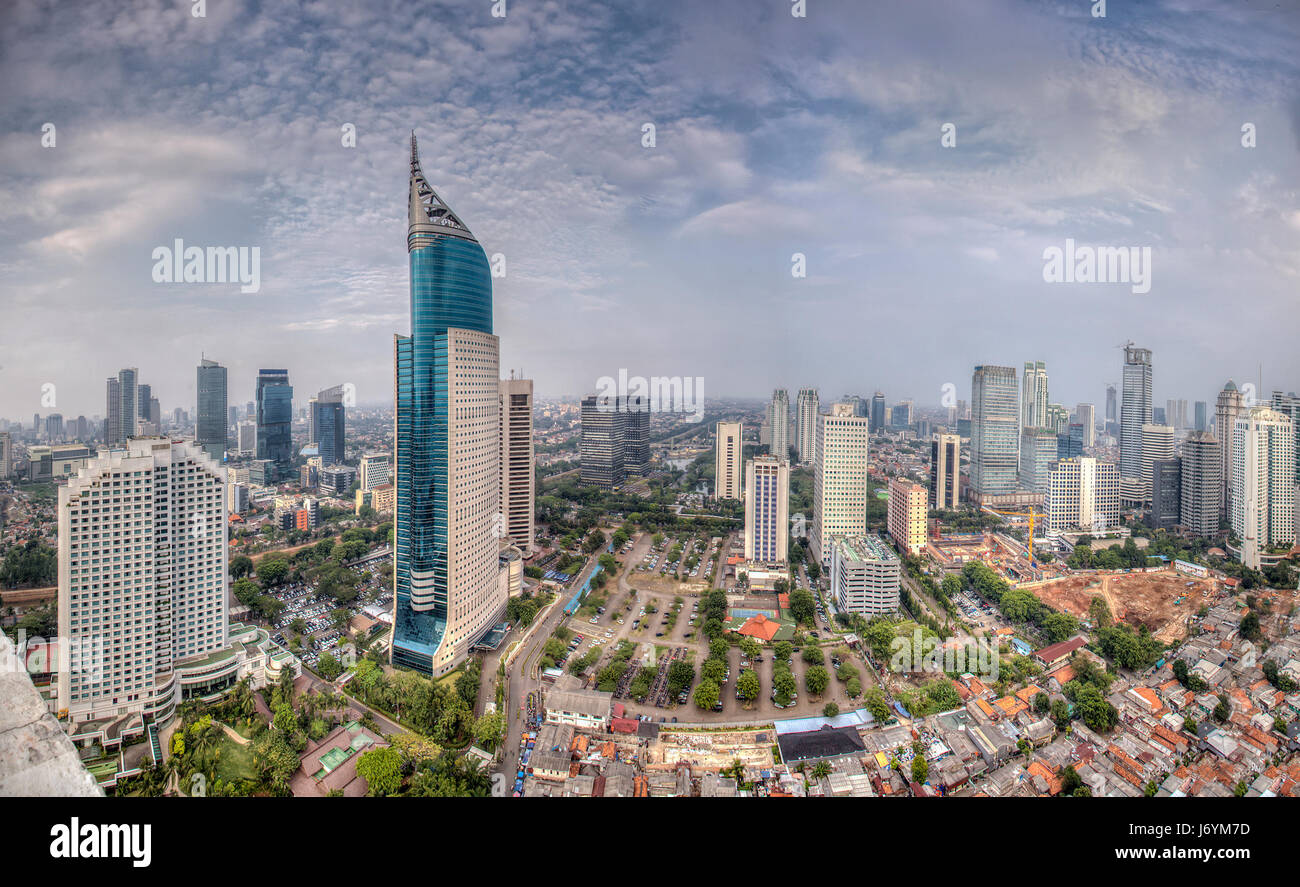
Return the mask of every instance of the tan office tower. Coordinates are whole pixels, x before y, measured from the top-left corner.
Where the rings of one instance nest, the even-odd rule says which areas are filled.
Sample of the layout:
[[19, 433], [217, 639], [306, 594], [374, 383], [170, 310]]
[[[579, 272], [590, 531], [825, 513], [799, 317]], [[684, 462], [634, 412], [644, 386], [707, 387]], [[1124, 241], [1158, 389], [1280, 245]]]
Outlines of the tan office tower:
[[746, 462], [744, 498], [745, 506], [745, 558], [747, 562], [775, 566], [788, 563], [789, 514], [789, 462], [770, 455], [760, 455]]
[[1291, 417], [1265, 406], [1247, 408], [1235, 421], [1233, 449], [1232, 502], [1233, 506], [1232, 525], [1234, 532], [1241, 541], [1241, 562], [1254, 570], [1261, 567], [1261, 553], [1272, 546], [1292, 546], [1296, 539], [1295, 514], [1296, 510], [1295, 443]]
[[1242, 395], [1233, 381], [1229, 380], [1218, 396], [1216, 404], [1216, 419], [1215, 432], [1221, 446], [1223, 487], [1221, 495], [1220, 512], [1225, 519], [1232, 521], [1233, 510], [1231, 501], [1234, 460], [1234, 442], [1236, 421], [1244, 407]]
[[12, 471], [13, 462], [12, 443], [12, 438], [10, 432], [0, 432], [0, 479], [8, 478]]
[[1120, 511], [1120, 478], [1116, 464], [1100, 462], [1090, 457], [1061, 459], [1050, 468], [1047, 492], [1044, 500], [1047, 530], [1081, 530], [1085, 532], [1101, 532], [1119, 525]]
[[930, 488], [930, 507], [941, 510], [949, 510], [958, 508], [960, 492], [960, 436], [955, 434], [939, 433], [934, 436], [931, 442]]
[[1142, 494], [1144, 501], [1150, 502], [1152, 496], [1154, 472], [1153, 464], [1157, 461], [1171, 459], [1174, 455], [1174, 430], [1172, 426], [1147, 423], [1142, 426], [1141, 438], [1140, 474]]
[[866, 533], [866, 515], [868, 488], [869, 446], [869, 418], [855, 416], [851, 403], [834, 403], [829, 414], [818, 417], [816, 441], [817, 457], [814, 474], [814, 513], [810, 541], [824, 568], [829, 568], [835, 537], [862, 535]]
[[720, 422], [716, 424], [715, 437], [715, 498], [719, 500], [726, 499], [734, 499], [738, 500], [742, 498], [742, 455], [743, 451], [741, 423]]
[[500, 489], [499, 506], [502, 534], [526, 556], [532, 553], [535, 539], [534, 524], [535, 502], [535, 461], [533, 439], [533, 380], [511, 379], [499, 382], [500, 414]]
[[921, 485], [904, 478], [894, 478], [890, 480], [887, 514], [887, 528], [890, 535], [904, 552], [914, 555], [919, 554], [926, 544], [927, 492]]

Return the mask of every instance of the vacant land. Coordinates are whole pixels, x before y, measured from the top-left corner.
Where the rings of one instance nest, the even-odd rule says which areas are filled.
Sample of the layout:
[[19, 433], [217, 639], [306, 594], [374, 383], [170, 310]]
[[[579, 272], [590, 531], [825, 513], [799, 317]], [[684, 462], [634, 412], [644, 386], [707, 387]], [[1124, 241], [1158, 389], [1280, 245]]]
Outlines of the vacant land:
[[1169, 642], [1182, 638], [1186, 630], [1186, 617], [1193, 615], [1215, 594], [1217, 583], [1210, 579], [1199, 579], [1169, 570], [1156, 573], [1089, 574], [1051, 581], [1032, 589], [1048, 606], [1085, 618], [1093, 600], [1098, 597], [1104, 598], [1114, 620], [1136, 627], [1145, 626], [1162, 641]]

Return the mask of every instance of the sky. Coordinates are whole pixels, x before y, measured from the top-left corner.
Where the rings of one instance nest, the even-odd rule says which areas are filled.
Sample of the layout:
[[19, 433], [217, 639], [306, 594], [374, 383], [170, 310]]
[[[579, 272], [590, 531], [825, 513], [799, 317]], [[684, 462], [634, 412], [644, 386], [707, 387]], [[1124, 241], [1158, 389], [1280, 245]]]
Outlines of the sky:
[[[1120, 380], [1123, 342], [1153, 349], [1154, 399], [1212, 400], [1226, 379], [1262, 380], [1263, 392], [1300, 388], [1300, 0], [1110, 0], [1102, 18], [1086, 0], [807, 1], [799, 18], [793, 0], [597, 3], [507, 0], [505, 18], [492, 16], [493, 0], [266, 2], [208, 0], [197, 18], [191, 0], [43, 2], [4, 0], [0, 23], [0, 416], [104, 414], [104, 378], [135, 365], [165, 409], [194, 407], [195, 368], [202, 354], [229, 367], [230, 403], [250, 401], [258, 367], [288, 367], [297, 405], [322, 388], [351, 382], [359, 404], [392, 402], [392, 335], [410, 331], [405, 239], [409, 133], [418, 133], [425, 175], [505, 271], [492, 283], [502, 370], [534, 379], [538, 396], [588, 393], [616, 374], [702, 377], [706, 396], [768, 396], [774, 387], [819, 387], [824, 403], [849, 392], [938, 406], [946, 383], [968, 399], [973, 365], [1046, 360], [1053, 402], [1105, 404], [1105, 384]], [[238, 284], [154, 282], [155, 247], [184, 244], [260, 248], [260, 291], [245, 294]], [[1122, 283], [1046, 282], [1044, 250], [1076, 245], [1150, 249], [1150, 291]]]

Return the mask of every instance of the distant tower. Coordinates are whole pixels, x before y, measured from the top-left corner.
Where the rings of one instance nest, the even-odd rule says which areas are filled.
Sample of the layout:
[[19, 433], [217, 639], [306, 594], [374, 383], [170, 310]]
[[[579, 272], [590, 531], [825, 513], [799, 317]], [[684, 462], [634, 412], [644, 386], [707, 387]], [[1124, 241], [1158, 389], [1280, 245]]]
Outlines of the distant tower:
[[1234, 433], [1236, 420], [1243, 410], [1243, 398], [1234, 381], [1230, 379], [1217, 397], [1215, 432], [1221, 446], [1223, 488], [1220, 500], [1221, 517], [1231, 520], [1233, 512], [1231, 497], [1234, 461]]
[[769, 426], [770, 446], [770, 453], [778, 459], [788, 459], [790, 446], [789, 431], [790, 420], [788, 392], [784, 389], [775, 389], [767, 410], [767, 421]]
[[741, 423], [725, 422], [717, 422], [715, 433], [715, 498], [719, 500], [728, 499], [738, 500], [742, 498], [742, 458], [743, 448]]
[[797, 407], [797, 433], [796, 446], [800, 464], [810, 464], [816, 459], [816, 430], [820, 407], [818, 391], [814, 388], [803, 388], [798, 392]]
[[[1141, 477], [1142, 461], [1142, 426], [1152, 422], [1152, 352], [1148, 349], [1138, 348], [1129, 343], [1124, 348], [1123, 384], [1120, 423], [1120, 465], [1121, 483], [1132, 482]], [[1145, 491], [1149, 495], [1149, 484]]]

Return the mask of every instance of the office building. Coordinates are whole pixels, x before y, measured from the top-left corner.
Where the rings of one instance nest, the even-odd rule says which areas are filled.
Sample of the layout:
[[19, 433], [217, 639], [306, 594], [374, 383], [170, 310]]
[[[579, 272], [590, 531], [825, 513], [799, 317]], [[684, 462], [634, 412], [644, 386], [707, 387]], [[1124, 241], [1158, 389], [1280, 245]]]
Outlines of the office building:
[[503, 614], [509, 590], [502, 577], [498, 540], [492, 531], [499, 500], [499, 341], [493, 333], [491, 273], [485, 252], [469, 229], [431, 187], [420, 167], [416, 142], [412, 134], [407, 241], [410, 274], [411, 332], [394, 340], [396, 374], [394, 619], [391, 664], [438, 677], [454, 669]]
[[715, 432], [715, 498], [719, 500], [727, 499], [740, 500], [742, 496], [742, 464], [743, 448], [741, 423], [717, 422]]
[[1188, 418], [1188, 401], [1184, 399], [1167, 399], [1165, 409], [1165, 423], [1174, 427], [1175, 431], [1185, 430], [1189, 427]]
[[385, 452], [364, 454], [360, 459], [358, 469], [358, 482], [361, 490], [371, 490], [380, 485], [391, 483], [391, 455]]
[[1085, 455], [1083, 443], [1084, 431], [1083, 426], [1079, 423], [1070, 423], [1067, 431], [1056, 434], [1057, 444], [1057, 458], [1073, 458]]
[[785, 389], [775, 389], [767, 409], [766, 417], [769, 428], [770, 444], [770, 453], [779, 459], [788, 459], [790, 452], [790, 440], [789, 435], [790, 417], [788, 393]]
[[293, 417], [292, 410], [293, 389], [289, 383], [287, 369], [261, 369], [256, 380], [256, 410], [257, 436], [256, 455], [258, 459], [273, 462], [275, 479], [289, 476], [292, 469], [293, 454], [291, 429]]
[[1059, 460], [1049, 470], [1048, 490], [1044, 497], [1047, 531], [1079, 530], [1088, 533], [1100, 533], [1120, 525], [1120, 480], [1117, 466], [1088, 457]]
[[1208, 432], [1196, 431], [1189, 435], [1183, 445], [1180, 470], [1180, 493], [1179, 522], [1188, 532], [1207, 538], [1215, 538], [1219, 535], [1221, 494], [1223, 484], [1221, 450], [1220, 442]]
[[241, 456], [251, 456], [256, 454], [257, 432], [257, 425], [255, 420], [245, 420], [238, 423], [236, 427], [237, 437], [237, 450]]
[[1106, 406], [1105, 419], [1107, 423], [1118, 423], [1117, 402], [1117, 390], [1114, 385], [1108, 385], [1106, 389]]
[[49, 443], [55, 443], [62, 442], [65, 437], [65, 433], [63, 416], [58, 413], [51, 413], [45, 419], [44, 439]]
[[797, 428], [796, 447], [800, 464], [811, 464], [816, 458], [816, 437], [818, 418], [820, 414], [820, 404], [818, 390], [814, 388], [803, 388], [798, 392], [797, 407]]
[[500, 456], [499, 501], [498, 508], [501, 518], [502, 541], [512, 543], [526, 556], [531, 555], [535, 542], [534, 518], [535, 508], [535, 460], [533, 438], [533, 380], [513, 378], [499, 381], [499, 428], [498, 433]]
[[755, 457], [747, 461], [744, 488], [745, 520], [744, 531], [744, 556], [747, 563], [776, 567], [788, 563], [789, 515], [789, 461], [768, 454]]
[[914, 417], [913, 402], [909, 400], [905, 400], [893, 405], [890, 409], [890, 427], [897, 430], [903, 430], [911, 427]]
[[1020, 421], [1016, 372], [1013, 367], [977, 366], [974, 371], [972, 385], [970, 489], [972, 498], [978, 505], [984, 498], [1017, 493], [1018, 451]]
[[1141, 481], [1141, 493], [1142, 501], [1150, 503], [1153, 488], [1154, 464], [1157, 460], [1171, 459], [1174, 455], [1174, 430], [1172, 426], [1149, 423], [1143, 425], [1140, 444], [1141, 448], [1141, 460], [1139, 476]]
[[197, 412], [195, 439], [199, 446], [214, 459], [221, 461], [227, 448], [228, 414], [228, 394], [227, 369], [215, 361], [202, 358], [196, 372]]
[[235, 514], [243, 514], [248, 511], [250, 502], [250, 489], [246, 483], [227, 483], [227, 507], [229, 512]]
[[59, 638], [68, 645], [58, 664], [58, 708], [67, 712], [70, 723], [136, 716], [166, 721], [182, 699], [209, 695], [235, 683], [238, 669], [210, 668], [207, 659], [228, 647], [226, 497], [224, 469], [193, 443], [139, 437], [118, 450], [103, 450], [61, 488], [58, 495], [59, 589], [58, 610]]
[[328, 466], [345, 461], [345, 448], [346, 408], [344, 402], [344, 386], [340, 385], [321, 391], [309, 401], [309, 414], [310, 442], [315, 444], [323, 466]]
[[905, 478], [897, 477], [891, 479], [888, 488], [887, 531], [894, 540], [900, 551], [914, 555], [920, 554], [926, 543], [927, 511], [927, 491], [923, 486]]
[[1046, 492], [1050, 465], [1058, 458], [1058, 434], [1050, 428], [1025, 428], [1021, 434], [1018, 473], [1018, 482], [1021, 490], [1041, 495]]
[[134, 368], [124, 368], [114, 377], [110, 377], [107, 382], [105, 442], [111, 445], [122, 443], [136, 435], [139, 410], [138, 385], [138, 370]]
[[14, 460], [12, 434], [9, 431], [0, 432], [0, 479], [4, 479], [8, 478], [13, 474], [14, 466]]
[[1087, 447], [1095, 446], [1096, 415], [1095, 406], [1090, 403], [1080, 403], [1076, 405], [1075, 421], [1082, 426], [1082, 446]]
[[317, 485], [322, 493], [338, 496], [345, 496], [349, 494], [352, 486], [357, 478], [357, 469], [351, 466], [336, 463], [332, 465], [321, 465], [317, 475]]
[[882, 392], [876, 391], [871, 399], [871, 418], [870, 431], [873, 433], [879, 433], [884, 431], [887, 423], [886, 418], [886, 404], [885, 397]]
[[867, 617], [890, 614], [899, 609], [901, 562], [897, 555], [875, 536], [860, 535], [840, 538], [835, 541], [830, 570], [831, 591], [839, 610]]
[[1296, 542], [1295, 515], [1296, 511], [1295, 432], [1291, 418], [1265, 405], [1245, 408], [1236, 419], [1233, 444], [1232, 505], [1232, 528], [1240, 543], [1240, 560], [1247, 568], [1260, 569], [1264, 555], [1274, 548], [1288, 548]]
[[1152, 464], [1152, 493], [1149, 526], [1171, 532], [1179, 525], [1181, 504], [1181, 461], [1178, 457], [1155, 459]]
[[1044, 361], [1026, 361], [1024, 365], [1021, 402], [1021, 428], [1036, 428], [1049, 427], [1048, 415], [1049, 397], [1048, 378]]
[[1207, 404], [1205, 401], [1196, 401], [1194, 405], [1194, 430], [1201, 432], [1209, 431]]
[[934, 436], [931, 442], [930, 475], [930, 506], [935, 509], [944, 510], [956, 509], [959, 505], [960, 491], [960, 438], [957, 434], [942, 433]]
[[1271, 400], [1272, 409], [1289, 417], [1296, 435], [1294, 450], [1297, 456], [1295, 471], [1297, 484], [1300, 484], [1300, 397], [1293, 393], [1285, 394], [1279, 391], [1274, 391]]
[[838, 536], [861, 535], [866, 532], [866, 513], [868, 490], [869, 444], [869, 420], [854, 416], [849, 404], [832, 404], [830, 414], [819, 417], [814, 478], [814, 516], [810, 540], [812, 549], [824, 569], [830, 566], [832, 541]]
[[626, 422], [626, 414], [618, 410], [618, 398], [606, 395], [587, 395], [581, 403], [580, 482], [610, 490], [622, 484], [626, 478], [624, 465]]
[[[1152, 371], [1151, 350], [1125, 345], [1125, 353], [1120, 424], [1120, 476], [1125, 482], [1141, 477], [1143, 455], [1142, 450], [1142, 426], [1152, 423]], [[1149, 483], [1142, 488], [1149, 495]]]
[[648, 398], [640, 395], [633, 395], [619, 399], [620, 410], [624, 413], [624, 445], [623, 468], [626, 477], [643, 476], [647, 473], [650, 463], [649, 434], [650, 406]]

